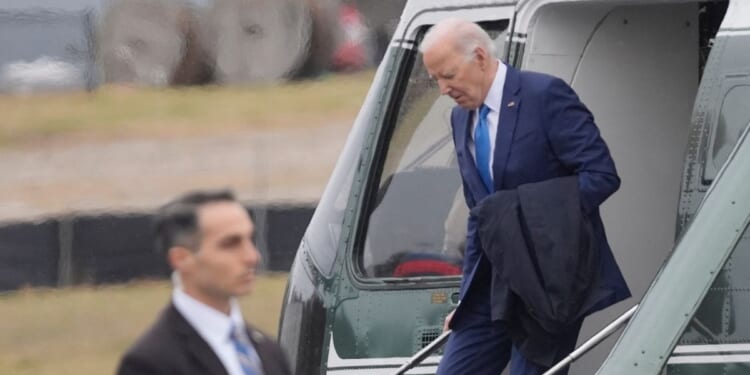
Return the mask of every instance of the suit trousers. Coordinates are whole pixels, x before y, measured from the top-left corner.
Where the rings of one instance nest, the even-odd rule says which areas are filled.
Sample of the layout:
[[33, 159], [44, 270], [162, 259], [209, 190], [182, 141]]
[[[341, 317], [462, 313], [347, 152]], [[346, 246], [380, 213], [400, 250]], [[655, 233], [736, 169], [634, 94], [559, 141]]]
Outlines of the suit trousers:
[[[437, 375], [500, 375], [510, 361], [510, 375], [540, 375], [550, 368], [538, 365], [528, 360], [516, 349], [507, 333], [503, 322], [493, 322], [490, 315], [489, 288], [481, 288], [486, 290], [470, 291], [462, 303], [461, 319], [453, 324], [453, 330], [446, 345], [443, 357], [438, 368]], [[574, 350], [580, 328], [562, 338], [564, 353], [569, 353]], [[557, 373], [561, 375], [567, 375], [568, 368]]]

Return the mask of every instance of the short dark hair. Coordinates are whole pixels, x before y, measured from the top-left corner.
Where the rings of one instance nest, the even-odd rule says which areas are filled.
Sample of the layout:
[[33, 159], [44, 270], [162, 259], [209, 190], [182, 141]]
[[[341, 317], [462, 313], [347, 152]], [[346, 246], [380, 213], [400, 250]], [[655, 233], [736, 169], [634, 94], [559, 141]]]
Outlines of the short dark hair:
[[155, 215], [154, 228], [156, 240], [156, 249], [159, 253], [166, 254], [169, 249], [175, 246], [183, 246], [196, 252], [200, 240], [198, 230], [198, 209], [205, 204], [219, 202], [238, 202], [231, 190], [211, 190], [191, 191], [180, 196], [160, 207]]

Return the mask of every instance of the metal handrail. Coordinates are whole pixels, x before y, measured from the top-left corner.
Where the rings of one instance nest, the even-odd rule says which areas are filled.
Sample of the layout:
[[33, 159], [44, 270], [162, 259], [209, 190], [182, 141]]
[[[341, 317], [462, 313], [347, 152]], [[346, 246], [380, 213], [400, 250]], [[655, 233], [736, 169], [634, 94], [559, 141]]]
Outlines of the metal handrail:
[[[615, 332], [622, 326], [629, 321], [631, 317], [635, 314], [639, 305], [635, 305], [589, 339], [550, 369], [546, 371], [543, 375], [553, 375], [568, 366], [583, 355]], [[402, 375], [414, 367], [428, 357], [443, 345], [445, 344], [452, 330], [447, 330], [413, 356], [396, 371], [393, 375]]]
[[636, 311], [639, 305], [635, 305], [630, 309], [615, 320], [588, 340], [562, 360], [543, 374], [544, 375], [553, 375], [569, 365], [602, 341], [612, 334], [629, 320]]

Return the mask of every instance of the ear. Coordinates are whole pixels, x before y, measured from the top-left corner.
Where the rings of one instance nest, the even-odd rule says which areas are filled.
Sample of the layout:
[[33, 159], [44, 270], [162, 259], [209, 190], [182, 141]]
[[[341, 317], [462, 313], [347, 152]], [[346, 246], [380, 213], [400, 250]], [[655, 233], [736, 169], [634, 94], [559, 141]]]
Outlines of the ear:
[[187, 263], [191, 261], [193, 256], [192, 251], [184, 247], [180, 246], [175, 246], [170, 248], [167, 255], [167, 259], [170, 266], [173, 270], [179, 271], [185, 267]]
[[488, 53], [483, 47], [479, 46], [477, 46], [474, 51], [474, 53], [479, 64], [482, 70], [486, 70], [490, 65], [489, 66], [490, 57]]

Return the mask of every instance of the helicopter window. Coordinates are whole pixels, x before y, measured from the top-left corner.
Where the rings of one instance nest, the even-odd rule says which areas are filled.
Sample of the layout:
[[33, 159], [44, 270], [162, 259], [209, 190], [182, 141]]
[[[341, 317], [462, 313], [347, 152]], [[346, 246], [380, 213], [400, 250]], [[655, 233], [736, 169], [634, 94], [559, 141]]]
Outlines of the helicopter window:
[[750, 123], [750, 107], [748, 104], [750, 101], [750, 85], [738, 85], [731, 88], [725, 95], [718, 118], [718, 122], [714, 130], [704, 173], [704, 180], [712, 181], [729, 156], [737, 141], [744, 130]]
[[[384, 133], [388, 138], [384, 143], [387, 148], [375, 162], [381, 164], [375, 168], [371, 198], [368, 203], [369, 219], [358, 259], [361, 271], [369, 277], [460, 276], [468, 213], [461, 186], [450, 126], [450, 116], [454, 103], [449, 97], [440, 95], [438, 86], [428, 75], [419, 55], [411, 55], [414, 60], [392, 129], [387, 129]], [[485, 25], [500, 51], [504, 51], [508, 21]]]
[[750, 266], [750, 226], [748, 226], [710, 288], [680, 339], [667, 363], [666, 374], [750, 374], [750, 320], [746, 318], [750, 315], [750, 275], [747, 271]]

